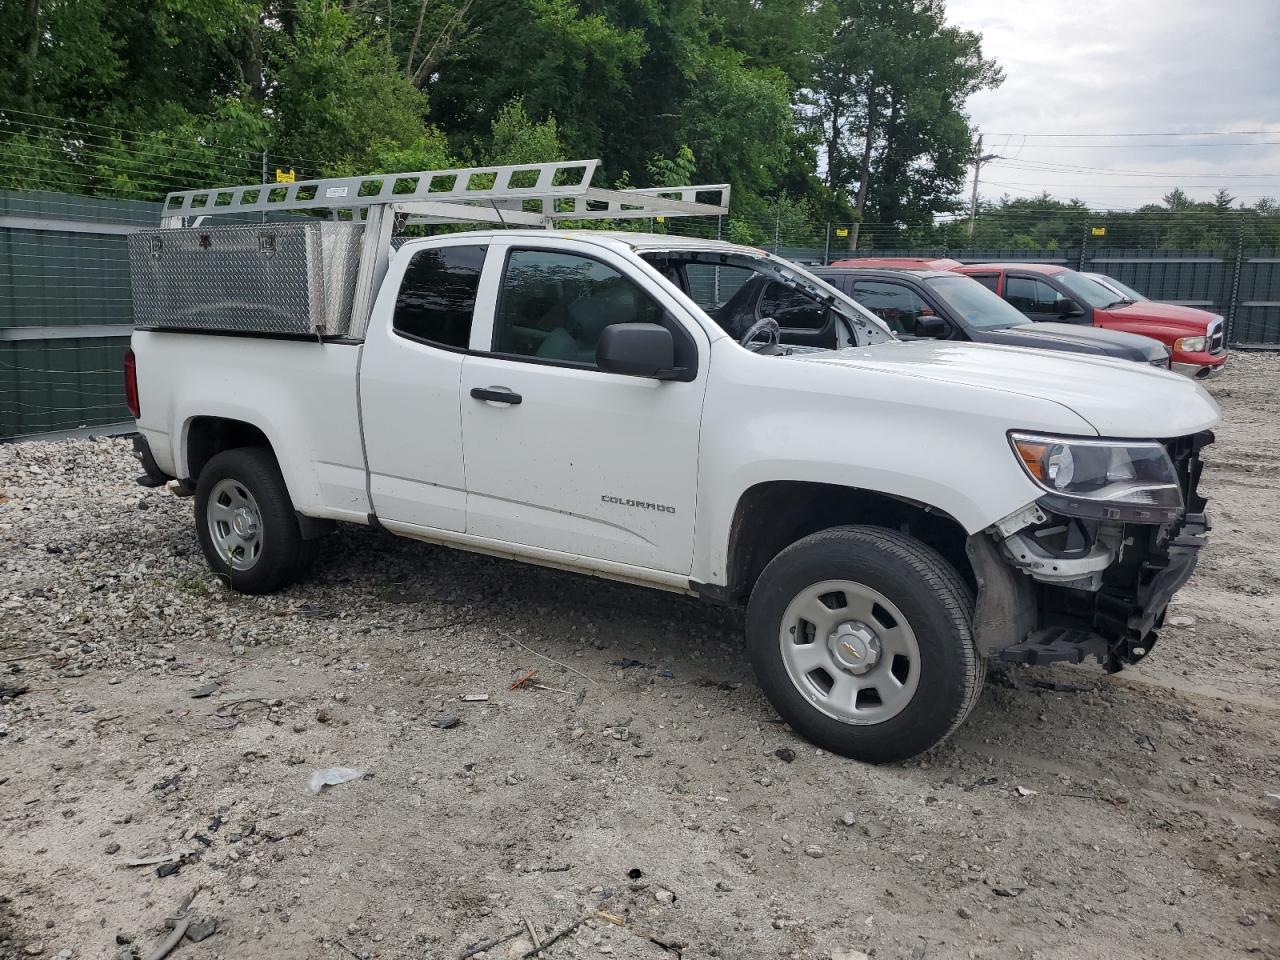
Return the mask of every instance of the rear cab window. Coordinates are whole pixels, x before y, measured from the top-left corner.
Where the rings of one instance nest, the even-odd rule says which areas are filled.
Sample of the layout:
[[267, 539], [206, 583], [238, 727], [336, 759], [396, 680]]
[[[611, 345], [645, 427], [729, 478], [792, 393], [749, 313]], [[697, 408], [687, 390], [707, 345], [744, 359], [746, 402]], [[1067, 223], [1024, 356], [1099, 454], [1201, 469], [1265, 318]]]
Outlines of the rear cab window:
[[406, 269], [394, 308], [392, 327], [395, 333], [425, 344], [462, 351], [468, 348], [477, 293], [487, 251], [486, 245], [453, 245], [426, 249], [415, 253]]

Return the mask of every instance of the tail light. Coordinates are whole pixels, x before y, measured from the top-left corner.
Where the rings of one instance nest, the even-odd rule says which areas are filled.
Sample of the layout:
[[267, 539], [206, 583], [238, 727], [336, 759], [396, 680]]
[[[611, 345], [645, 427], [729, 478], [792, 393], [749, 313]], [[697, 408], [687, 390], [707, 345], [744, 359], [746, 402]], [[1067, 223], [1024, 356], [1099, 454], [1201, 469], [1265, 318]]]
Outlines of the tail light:
[[128, 410], [135, 419], [140, 418], [140, 408], [136, 370], [136, 359], [133, 351], [129, 348], [126, 352], [124, 359], [124, 384], [125, 400]]

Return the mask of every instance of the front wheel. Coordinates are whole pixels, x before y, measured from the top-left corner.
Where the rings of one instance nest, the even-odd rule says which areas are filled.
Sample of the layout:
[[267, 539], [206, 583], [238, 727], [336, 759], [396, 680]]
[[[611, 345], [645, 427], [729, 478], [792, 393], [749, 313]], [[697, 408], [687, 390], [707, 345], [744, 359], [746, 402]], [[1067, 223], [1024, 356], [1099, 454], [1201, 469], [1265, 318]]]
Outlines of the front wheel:
[[854, 759], [877, 763], [905, 759], [930, 748], [952, 733], [971, 711], [981, 691], [986, 665], [974, 647], [971, 626], [973, 602], [969, 589], [954, 569], [934, 550], [899, 532], [868, 526], [846, 526], [818, 532], [785, 548], [764, 569], [752, 592], [746, 617], [749, 654], [763, 691], [778, 712], [796, 731], [821, 747]]
[[259, 446], [230, 449], [214, 456], [200, 473], [195, 496], [195, 510], [198, 538], [210, 567], [237, 591], [250, 594], [271, 593], [298, 580], [307, 569], [314, 555], [314, 543], [304, 540], [278, 464], [270, 451]]

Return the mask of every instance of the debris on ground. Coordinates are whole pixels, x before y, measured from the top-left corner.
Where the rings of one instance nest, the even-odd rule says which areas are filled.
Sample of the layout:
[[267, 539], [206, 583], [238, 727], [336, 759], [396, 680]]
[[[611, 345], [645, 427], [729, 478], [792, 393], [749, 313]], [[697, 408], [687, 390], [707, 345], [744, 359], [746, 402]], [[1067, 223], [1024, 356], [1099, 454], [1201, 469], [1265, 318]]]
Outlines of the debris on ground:
[[[1280, 657], [1274, 625], [1280, 582], [1280, 515], [1259, 506], [1280, 463], [1280, 356], [1239, 352], [1208, 388], [1222, 399], [1226, 420], [1206, 454], [1202, 487], [1218, 522], [1175, 611], [1196, 623], [1167, 629], [1141, 663], [1110, 676], [1098, 664], [996, 667], [969, 719], [947, 742], [910, 762], [871, 767], [813, 749], [778, 720], [750, 676], [740, 613], [686, 598], [432, 546], [345, 524], [321, 541], [311, 576], [275, 596], [241, 596], [210, 575], [194, 533], [191, 501], [137, 490], [128, 440], [0, 444], [0, 484], [15, 500], [0, 509], [0, 687], [29, 687], [32, 693], [1, 699], [0, 957], [41, 944], [39, 957], [114, 960], [126, 948], [139, 960], [173, 933], [164, 915], [196, 883], [208, 887], [168, 960], [348, 959], [415, 957], [455, 959], [493, 940], [480, 960], [514, 960], [534, 948], [521, 917], [532, 921], [547, 960], [726, 958], [737, 960], [901, 960], [961, 956], [1279, 958], [1280, 786], [1274, 768]], [[355, 759], [379, 778], [302, 793], [313, 770]], [[462, 719], [450, 732], [429, 725], [445, 711]], [[621, 657], [657, 665], [616, 675]], [[188, 699], [215, 678], [224, 686], [206, 699]], [[192, 939], [217, 914], [217, 931], [203, 942]], [[182, 862], [179, 873], [158, 880], [159, 867]], [[537, 674], [508, 695], [509, 686], [535, 666]], [[132, 869], [121, 862], [167, 858]]]
[[307, 786], [307, 792], [313, 794], [319, 794], [324, 788], [343, 784], [358, 779], [363, 775], [361, 770], [353, 768], [337, 767], [317, 770], [312, 774]]

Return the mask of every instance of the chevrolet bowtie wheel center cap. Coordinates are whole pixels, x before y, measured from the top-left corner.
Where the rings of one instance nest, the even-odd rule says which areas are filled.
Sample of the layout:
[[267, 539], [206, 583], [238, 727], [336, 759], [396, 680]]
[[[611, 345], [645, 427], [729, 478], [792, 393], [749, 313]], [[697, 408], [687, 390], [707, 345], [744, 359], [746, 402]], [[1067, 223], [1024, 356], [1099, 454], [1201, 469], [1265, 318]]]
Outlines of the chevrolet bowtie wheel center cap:
[[863, 675], [873, 669], [880, 660], [881, 652], [881, 642], [875, 631], [867, 624], [857, 621], [840, 623], [828, 638], [828, 647], [837, 665], [842, 669], [854, 675]]

